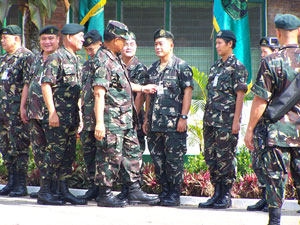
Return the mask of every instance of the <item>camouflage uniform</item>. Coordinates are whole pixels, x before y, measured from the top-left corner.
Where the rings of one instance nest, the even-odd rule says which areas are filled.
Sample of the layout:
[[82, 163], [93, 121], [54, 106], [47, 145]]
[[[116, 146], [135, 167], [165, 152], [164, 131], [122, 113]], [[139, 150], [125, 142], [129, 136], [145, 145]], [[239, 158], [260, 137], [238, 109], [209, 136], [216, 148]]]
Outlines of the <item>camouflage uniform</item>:
[[134, 109], [133, 104], [133, 97], [131, 88], [125, 67], [118, 56], [114, 56], [114, 54], [103, 45], [98, 51], [94, 59], [94, 75], [92, 79], [92, 86], [103, 86], [106, 90], [104, 116], [104, 120], [106, 131], [105, 138], [101, 141], [97, 141], [97, 145], [96, 166], [96, 176], [95, 183], [101, 186], [111, 187], [119, 174], [124, 183], [132, 183], [140, 181], [140, 164], [142, 155], [140, 150], [136, 131], [133, 127], [133, 113]]
[[[136, 56], [128, 63], [127, 67], [128, 75], [131, 82], [134, 83], [138, 84], [143, 85], [146, 83], [147, 79], [147, 69], [145, 65], [140, 62]], [[137, 133], [141, 151], [144, 152], [145, 148], [145, 135], [142, 129], [142, 127], [144, 120], [144, 115], [145, 113], [143, 108], [142, 107], [138, 115], [139, 123]], [[134, 99], [135, 99], [137, 94], [133, 92]]]
[[90, 181], [94, 180], [95, 176], [95, 169], [96, 143], [96, 139], [94, 136], [95, 125], [94, 102], [94, 94], [92, 84], [92, 78], [93, 74], [91, 74], [91, 64], [93, 59], [90, 59], [85, 62], [83, 66], [82, 73], [83, 74], [82, 79], [82, 98], [81, 96], [82, 104], [82, 111], [83, 125], [84, 123], [83, 129], [80, 134], [80, 138], [82, 145], [85, 163], [86, 163], [88, 173], [88, 177]]
[[[300, 118], [300, 101], [294, 107], [279, 120], [275, 122], [270, 122], [266, 124], [267, 131], [266, 148], [262, 149], [261, 158], [263, 163], [262, 167], [266, 184], [267, 201], [270, 208], [281, 208], [283, 202], [285, 186], [288, 175], [288, 169], [290, 169], [298, 193], [300, 193], [300, 139], [299, 134], [300, 129], [297, 122]], [[278, 52], [270, 55], [263, 59], [258, 74], [257, 78], [252, 90], [256, 95], [270, 102], [272, 98], [279, 96], [284, 91], [300, 70], [300, 48], [296, 45], [282, 46]]]
[[237, 97], [236, 92], [240, 90], [247, 91], [247, 82], [248, 72], [242, 63], [233, 54], [224, 62], [220, 59], [211, 67], [208, 79], [207, 87], [208, 94], [203, 121], [203, 132], [205, 148], [204, 156], [210, 172], [210, 180], [215, 187], [217, 183], [222, 183], [231, 187], [236, 177], [236, 147], [238, 139], [238, 134], [231, 134], [232, 127], [235, 110], [236, 98]]
[[183, 178], [183, 167], [184, 163], [183, 158], [187, 151], [186, 142], [187, 132], [176, 132], [177, 125], [182, 109], [182, 105], [184, 93], [184, 89], [188, 87], [193, 87], [193, 76], [192, 71], [186, 62], [173, 55], [164, 69], [160, 71], [160, 60], [153, 63], [148, 70], [149, 80], [151, 83], [163, 86], [163, 93], [156, 92], [155, 94], [151, 95], [150, 106], [148, 113], [148, 130], [147, 137], [148, 145], [155, 168], [156, 177], [159, 184], [164, 185], [168, 184], [169, 186], [180, 188]]
[[45, 109], [43, 124], [45, 130], [46, 140], [50, 151], [46, 152], [41, 170], [42, 179], [52, 178], [54, 173], [57, 172], [58, 179], [63, 180], [71, 175], [72, 164], [75, 159], [75, 154], [77, 130], [79, 123], [79, 113], [78, 102], [80, 95], [81, 70], [78, 57], [71, 54], [65, 47], [62, 47], [49, 56], [44, 65], [44, 73], [41, 83], [50, 83], [52, 88], [54, 105], [59, 119], [59, 127], [50, 127], [48, 119], [49, 117], [49, 112], [46, 106]]
[[21, 96], [24, 84], [26, 82], [30, 79], [29, 75], [31, 65], [33, 61], [33, 56], [32, 52], [25, 48], [21, 47], [13, 54], [7, 54], [7, 53], [0, 57], [0, 71], [1, 75], [0, 98], [0, 124], [1, 146], [0, 146], [3, 156], [4, 162], [9, 174], [16, 172], [27, 175], [29, 147], [30, 143], [28, 125], [23, 123], [20, 116], [20, 108]]

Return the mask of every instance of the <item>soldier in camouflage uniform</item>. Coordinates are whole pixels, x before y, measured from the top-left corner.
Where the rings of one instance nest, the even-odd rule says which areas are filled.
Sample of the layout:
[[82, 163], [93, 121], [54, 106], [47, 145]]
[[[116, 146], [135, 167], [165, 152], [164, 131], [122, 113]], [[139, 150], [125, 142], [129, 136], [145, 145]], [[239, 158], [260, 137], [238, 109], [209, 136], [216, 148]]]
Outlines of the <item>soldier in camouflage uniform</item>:
[[79, 58], [75, 55], [76, 51], [80, 50], [83, 44], [84, 26], [77, 24], [66, 24], [61, 31], [63, 35], [63, 46], [54, 53], [50, 55], [44, 64], [43, 76], [41, 82], [42, 93], [46, 105], [43, 123], [44, 123], [46, 139], [49, 150], [45, 154], [42, 165], [40, 169], [41, 177], [41, 188], [38, 197], [38, 203], [43, 204], [49, 204], [48, 199], [55, 199], [49, 189], [50, 181], [54, 179], [54, 174], [57, 175], [60, 197], [63, 200], [72, 204], [87, 204], [86, 200], [76, 198], [69, 192], [68, 185], [68, 178], [70, 178], [72, 171], [72, 164], [75, 159], [75, 155], [77, 131], [79, 124], [79, 109], [78, 104], [80, 96], [81, 86], [81, 70], [79, 62]]
[[[266, 196], [269, 209], [269, 225], [280, 225], [281, 209], [283, 203], [285, 186], [288, 176], [288, 170], [290, 169], [296, 185], [298, 196], [300, 193], [300, 135], [299, 137], [300, 129], [299, 125], [300, 117], [300, 101], [297, 102], [283, 117], [276, 121], [266, 123], [266, 147], [260, 150], [260, 154], [266, 187]], [[300, 72], [300, 50], [298, 42], [300, 19], [293, 15], [287, 14], [283, 15], [277, 14], [275, 18], [276, 34], [281, 47], [278, 52], [268, 56], [262, 60], [256, 81], [252, 88], [255, 95], [252, 105], [248, 126], [245, 137], [245, 145], [252, 151], [254, 150], [253, 139], [253, 132], [259, 120], [264, 114], [268, 104], [275, 98], [281, 95]]]
[[8, 172], [8, 184], [0, 191], [0, 195], [8, 195], [12, 197], [27, 195], [26, 180], [28, 164], [29, 148], [30, 143], [28, 125], [23, 123], [20, 116], [20, 107], [21, 99], [24, 83], [30, 79], [29, 75], [31, 65], [33, 61], [33, 55], [31, 51], [21, 46], [21, 28], [15, 25], [11, 25], [0, 30], [1, 36], [1, 43], [3, 48], [7, 53], [0, 57], [0, 71], [1, 75], [0, 96], [0, 135], [1, 149], [5, 165]]
[[117, 21], [110, 20], [104, 32], [104, 45], [98, 51], [94, 59], [92, 74], [94, 74], [92, 81], [92, 85], [94, 89], [95, 103], [95, 115], [96, 119], [95, 136], [99, 141], [97, 143], [96, 166], [96, 175], [95, 182], [99, 185], [98, 206], [111, 207], [122, 207], [127, 204], [125, 200], [121, 200], [113, 196], [111, 190], [113, 183], [120, 175], [121, 179], [128, 187], [128, 200], [129, 204], [156, 204], [159, 198], [149, 196], [142, 191], [140, 185], [141, 176], [140, 171], [141, 166], [140, 164], [142, 155], [140, 150], [136, 131], [133, 124], [134, 118], [134, 107], [132, 91], [138, 92], [153, 93], [156, 89], [155, 85], [142, 86], [134, 83], [130, 83], [125, 66], [121, 60], [118, 54], [124, 45], [125, 39], [128, 39], [128, 30], [127, 26]]
[[90, 73], [91, 69], [91, 64], [94, 57], [96, 53], [102, 44], [102, 37], [97, 30], [91, 30], [84, 35], [84, 41], [83, 45], [87, 53], [91, 57], [83, 64], [82, 75], [82, 92], [81, 101], [82, 117], [83, 127], [80, 133], [80, 138], [82, 145], [83, 151], [83, 155], [87, 169], [88, 177], [90, 184], [88, 191], [83, 195], [77, 197], [88, 200], [91, 200], [97, 197], [98, 193], [98, 187], [94, 184], [95, 174], [95, 168], [96, 146], [96, 139], [94, 135], [95, 124], [94, 105], [94, 96], [93, 89], [91, 85], [92, 74]]
[[144, 125], [144, 130], [147, 135], [148, 146], [155, 168], [156, 177], [162, 188], [160, 195], [160, 205], [165, 206], [180, 206], [180, 201], [181, 187], [183, 179], [183, 170], [184, 162], [183, 158], [187, 150], [186, 142], [187, 134], [187, 115], [189, 111], [191, 102], [193, 86], [193, 75], [192, 70], [186, 62], [176, 57], [173, 53], [174, 42], [174, 37], [171, 32], [160, 29], [154, 33], [155, 51], [159, 59], [151, 65], [148, 71], [149, 78], [149, 82], [158, 85], [157, 92], [152, 95], [148, 95], [146, 99], [146, 113]]
[[[129, 78], [132, 83], [143, 85], [147, 82], [147, 70], [146, 66], [139, 61], [139, 59], [135, 56], [136, 54], [137, 47], [135, 34], [133, 32], [129, 32], [130, 39], [125, 41], [125, 45], [121, 51], [123, 61], [126, 65], [126, 70], [127, 68]], [[136, 93], [133, 93], [135, 105], [137, 112], [139, 121], [137, 129], [138, 140], [139, 140], [141, 155], [145, 150], [145, 135], [142, 129], [144, 118], [144, 111], [143, 106], [145, 99], [144, 93], [140, 92]], [[122, 186], [121, 193], [117, 197], [121, 199], [127, 199], [128, 195], [128, 191], [127, 186], [123, 184]], [[142, 175], [142, 170], [141, 173]]]
[[[265, 184], [264, 179], [263, 172], [259, 155], [261, 153], [260, 149], [262, 149], [265, 147], [266, 133], [265, 125], [266, 121], [267, 118], [261, 118], [261, 119], [258, 123], [255, 129], [254, 134], [255, 151], [251, 152], [252, 160], [252, 168], [254, 171], [258, 180], [259, 187], [262, 189], [262, 197], [256, 204], [248, 206], [247, 209], [249, 211], [259, 211], [261, 210], [265, 212], [268, 212], [268, 208], [266, 200], [265, 191]], [[265, 56], [269, 55], [278, 50], [278, 39], [276, 38], [263, 37], [260, 41], [261, 55], [262, 58], [267, 57]]]
[[236, 147], [238, 139], [238, 134], [240, 129], [241, 113], [244, 96], [247, 90], [247, 82], [248, 73], [244, 65], [237, 59], [233, 53], [233, 49], [235, 48], [236, 38], [233, 32], [229, 30], [220, 30], [216, 37], [216, 49], [219, 56], [221, 56], [210, 69], [207, 87], [208, 94], [205, 109], [203, 121], [203, 132], [205, 149], [204, 154], [206, 163], [209, 169], [211, 182], [215, 188], [214, 195], [206, 202], [199, 204], [198, 208], [228, 208], [231, 206], [230, 191], [236, 176]]

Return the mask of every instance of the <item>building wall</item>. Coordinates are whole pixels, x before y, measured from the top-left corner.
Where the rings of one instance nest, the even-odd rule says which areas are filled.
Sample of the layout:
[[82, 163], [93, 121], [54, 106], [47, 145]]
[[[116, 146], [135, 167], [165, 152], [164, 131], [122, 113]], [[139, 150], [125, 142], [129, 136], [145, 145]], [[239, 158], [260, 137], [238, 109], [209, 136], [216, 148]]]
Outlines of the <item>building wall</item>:
[[65, 11], [65, 7], [63, 1], [64, 0], [59, 0], [57, 3], [57, 7], [50, 20], [48, 19], [46, 19], [46, 25], [50, 25], [49, 24], [57, 26], [60, 29], [62, 29], [66, 22], [66, 17], [67, 15]]

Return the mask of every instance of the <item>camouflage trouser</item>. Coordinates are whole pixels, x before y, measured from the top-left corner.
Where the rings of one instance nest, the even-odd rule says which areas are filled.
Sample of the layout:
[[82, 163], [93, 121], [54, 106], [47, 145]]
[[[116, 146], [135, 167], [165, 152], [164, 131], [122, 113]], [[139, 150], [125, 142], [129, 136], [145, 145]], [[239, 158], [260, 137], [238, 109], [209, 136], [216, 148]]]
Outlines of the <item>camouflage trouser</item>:
[[212, 184], [215, 185], [220, 182], [221, 182], [227, 185], [232, 185], [236, 178], [236, 147], [238, 139], [238, 134], [232, 134], [231, 131], [221, 128], [208, 126], [204, 126], [203, 131], [205, 149], [204, 154], [205, 160], [210, 172], [210, 179]]
[[46, 139], [45, 132], [42, 121], [35, 119], [30, 119], [29, 123], [30, 131], [30, 138], [32, 150], [34, 157], [35, 163], [39, 171], [43, 163], [44, 157], [45, 157], [47, 144]]
[[75, 159], [76, 142], [77, 132], [77, 127], [70, 125], [66, 125], [62, 124], [58, 127], [49, 127], [48, 123], [44, 123], [46, 139], [48, 145], [49, 151], [46, 152], [40, 172], [43, 179], [48, 178], [52, 178], [56, 174], [58, 179], [63, 180], [71, 176], [72, 170], [72, 164]]
[[96, 174], [95, 183], [101, 186], [105, 186], [112, 187], [113, 183], [117, 178], [119, 174], [122, 183], [133, 182], [141, 181], [140, 170], [142, 162], [142, 156], [139, 145], [136, 130], [134, 129], [129, 129], [125, 130], [111, 131], [107, 130], [105, 138], [101, 141], [97, 141], [96, 166]]
[[0, 138], [1, 142], [0, 146], [2, 153], [5, 165], [9, 173], [17, 172], [26, 173], [28, 168], [29, 147], [30, 143], [28, 125], [23, 123], [20, 118], [20, 115], [11, 115], [10, 119], [0, 120], [0, 133], [1, 137]]
[[264, 174], [265, 178], [266, 188], [266, 196], [269, 207], [276, 208], [281, 208], [283, 203], [286, 181], [287, 183], [289, 168], [291, 171], [292, 177], [299, 187], [300, 177], [300, 148], [287, 148], [274, 146], [272, 147], [266, 147], [262, 155], [263, 169]]
[[155, 166], [155, 170], [156, 178], [159, 184], [164, 184], [168, 183], [172, 185], [181, 185], [183, 180], [184, 156], [187, 150], [186, 143], [186, 139], [187, 135], [186, 132], [182, 133], [176, 132], [148, 132], [147, 136], [148, 146], [151, 156], [153, 162]]
[[83, 154], [84, 159], [86, 166], [88, 174], [88, 179], [90, 180], [94, 180], [95, 176], [96, 167], [95, 163], [96, 151], [96, 139], [94, 135], [94, 131], [90, 131], [82, 130], [80, 134], [80, 139], [82, 144]]

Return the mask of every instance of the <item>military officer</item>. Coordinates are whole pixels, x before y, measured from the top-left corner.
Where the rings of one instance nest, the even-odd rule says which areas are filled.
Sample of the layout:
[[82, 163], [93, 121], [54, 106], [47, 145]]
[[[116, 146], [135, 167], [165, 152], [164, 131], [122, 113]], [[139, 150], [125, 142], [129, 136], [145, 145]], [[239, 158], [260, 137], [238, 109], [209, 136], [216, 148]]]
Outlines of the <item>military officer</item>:
[[163, 29], [158, 29], [154, 34], [155, 50], [156, 54], [159, 59], [151, 65], [148, 71], [149, 78], [149, 82], [158, 85], [157, 93], [147, 96], [146, 101], [146, 114], [143, 128], [147, 136], [148, 146], [155, 168], [156, 177], [162, 188], [160, 195], [160, 205], [165, 206], [176, 206], [180, 205], [181, 186], [183, 179], [183, 169], [184, 163], [183, 158], [187, 150], [186, 142], [187, 132], [187, 119], [191, 102], [193, 86], [193, 75], [192, 70], [186, 62], [176, 57], [173, 52], [174, 44], [174, 35], [170, 32]]
[[199, 208], [229, 208], [231, 205], [230, 191], [236, 176], [236, 147], [238, 139], [238, 135], [240, 128], [241, 114], [244, 96], [247, 90], [247, 82], [248, 73], [244, 65], [237, 59], [233, 53], [236, 43], [236, 38], [234, 33], [229, 30], [222, 30], [217, 33], [216, 40], [216, 49], [218, 54], [221, 58], [215, 62], [210, 69], [206, 88], [208, 92], [203, 121], [203, 132], [205, 149], [204, 150], [205, 161], [209, 169], [211, 182], [214, 187], [214, 195], [207, 201], [198, 205]]
[[[287, 181], [288, 173], [289, 168], [295, 182], [296, 190], [299, 197], [300, 193], [300, 135], [299, 137], [300, 129], [299, 125], [300, 117], [300, 100], [291, 106], [287, 105], [283, 105], [288, 111], [278, 119], [271, 120], [266, 126], [267, 139], [265, 148], [261, 150], [262, 167], [265, 179], [266, 187], [266, 197], [269, 209], [269, 225], [276, 225], [280, 224], [281, 212], [284, 196], [285, 185]], [[254, 150], [253, 139], [253, 132], [258, 122], [262, 116], [267, 116], [268, 109], [276, 99], [281, 97], [283, 92], [287, 91], [292, 81], [299, 75], [300, 67], [299, 57], [300, 53], [298, 42], [300, 19], [294, 15], [286, 14], [277, 14], [274, 21], [276, 29], [276, 33], [280, 46], [279, 51], [264, 58], [261, 63], [257, 78], [251, 90], [255, 95], [252, 104], [249, 122], [245, 136], [245, 145], [252, 151]]]
[[10, 25], [5, 28], [2, 28], [0, 32], [1, 36], [1, 44], [6, 53], [0, 57], [0, 71], [1, 75], [0, 96], [0, 141], [4, 162], [8, 172], [8, 184], [0, 191], [0, 195], [8, 195], [12, 197], [27, 195], [26, 181], [28, 164], [29, 148], [30, 143], [28, 125], [23, 123], [20, 116], [20, 105], [22, 92], [24, 91], [23, 86], [29, 80], [30, 68], [33, 61], [33, 55], [31, 51], [23, 47], [22, 48], [21, 29], [18, 25]]
[[40, 170], [41, 174], [41, 188], [38, 197], [38, 203], [43, 204], [48, 204], [51, 197], [51, 202], [54, 197], [49, 190], [50, 180], [54, 179], [54, 174], [57, 174], [59, 193], [61, 199], [72, 204], [87, 204], [86, 200], [77, 198], [70, 193], [68, 187], [68, 179], [70, 178], [72, 170], [72, 164], [75, 159], [75, 154], [77, 130], [79, 123], [79, 105], [78, 105], [81, 89], [80, 85], [81, 73], [79, 58], [74, 54], [83, 47], [84, 26], [74, 23], [65, 25], [61, 31], [63, 35], [63, 46], [54, 53], [49, 55], [44, 65], [43, 77], [41, 81], [41, 87], [44, 100], [46, 104], [43, 123], [44, 121], [46, 139], [49, 150], [45, 154], [42, 165]]
[[140, 171], [140, 164], [142, 155], [140, 150], [136, 131], [133, 124], [134, 112], [134, 107], [132, 91], [150, 93], [156, 91], [156, 86], [152, 85], [142, 86], [134, 83], [130, 83], [125, 66], [121, 60], [118, 54], [124, 46], [125, 39], [128, 39], [128, 27], [121, 22], [110, 20], [104, 32], [104, 44], [98, 51], [94, 59], [94, 75], [92, 81], [92, 85], [94, 89], [95, 103], [95, 115], [96, 119], [95, 134], [96, 139], [99, 140], [97, 149], [96, 168], [96, 176], [95, 180], [99, 187], [98, 206], [111, 207], [122, 207], [127, 204], [126, 200], [121, 200], [113, 196], [111, 190], [113, 183], [119, 175], [128, 188], [128, 200], [129, 204], [156, 204], [159, 198], [149, 196], [142, 191], [140, 185], [141, 176]]
[[[142, 85], [146, 83], [147, 79], [147, 69], [145, 65], [140, 62], [136, 55], [137, 46], [136, 41], [136, 37], [133, 32], [129, 32], [129, 40], [126, 40], [124, 46], [121, 51], [122, 59], [126, 66], [128, 73], [129, 78], [131, 82]], [[144, 93], [140, 92], [136, 93], [133, 93], [135, 105], [137, 111], [139, 122], [137, 129], [137, 133], [140, 146], [141, 154], [143, 154], [145, 147], [145, 135], [142, 129], [142, 125], [144, 120], [144, 111], [143, 106], [145, 99]], [[123, 184], [121, 192], [117, 197], [123, 199], [127, 199], [128, 195], [128, 191], [127, 186]]]
[[80, 133], [80, 138], [82, 145], [83, 151], [83, 155], [87, 169], [88, 177], [90, 184], [87, 192], [83, 195], [78, 197], [83, 199], [90, 200], [97, 197], [98, 193], [98, 187], [94, 184], [95, 172], [95, 167], [96, 145], [96, 139], [94, 135], [95, 124], [94, 105], [94, 96], [93, 89], [91, 85], [92, 74], [90, 73], [91, 69], [90, 69], [92, 61], [96, 53], [102, 44], [102, 37], [97, 30], [91, 30], [84, 35], [85, 40], [83, 44], [86, 52], [90, 57], [83, 65], [82, 74], [82, 88], [81, 105], [82, 111], [83, 127]]

